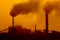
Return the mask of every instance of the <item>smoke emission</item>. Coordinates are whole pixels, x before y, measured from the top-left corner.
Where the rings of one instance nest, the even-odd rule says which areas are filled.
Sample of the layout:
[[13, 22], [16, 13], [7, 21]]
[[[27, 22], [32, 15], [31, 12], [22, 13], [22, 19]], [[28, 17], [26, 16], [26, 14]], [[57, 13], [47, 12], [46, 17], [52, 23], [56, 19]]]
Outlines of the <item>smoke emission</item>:
[[46, 14], [49, 14], [51, 11], [55, 9], [55, 3], [53, 3], [47, 2], [45, 6], [44, 5], [44, 10]]
[[23, 3], [15, 4], [13, 8], [10, 13], [11, 16], [14, 17], [20, 14], [26, 14], [32, 12], [37, 12], [38, 10], [39, 5], [39, 1], [38, 0], [34, 1], [34, 0], [33, 1], [31, 0], [31, 1], [27, 3]]

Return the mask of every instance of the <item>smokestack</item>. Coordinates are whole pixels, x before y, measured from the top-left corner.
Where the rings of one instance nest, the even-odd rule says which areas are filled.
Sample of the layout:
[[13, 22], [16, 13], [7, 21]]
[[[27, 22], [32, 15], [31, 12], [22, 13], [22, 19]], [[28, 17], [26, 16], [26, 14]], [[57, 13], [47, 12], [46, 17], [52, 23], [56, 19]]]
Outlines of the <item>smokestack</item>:
[[12, 17], [12, 31], [13, 35], [15, 32], [14, 21], [14, 17]]
[[12, 25], [14, 29], [14, 17], [12, 17]]
[[50, 12], [54, 9], [54, 5], [53, 5], [49, 3], [47, 3], [44, 8], [45, 13], [46, 23], [46, 34], [48, 34], [48, 16]]
[[46, 34], [48, 34], [48, 14], [45, 15], [46, 21]]

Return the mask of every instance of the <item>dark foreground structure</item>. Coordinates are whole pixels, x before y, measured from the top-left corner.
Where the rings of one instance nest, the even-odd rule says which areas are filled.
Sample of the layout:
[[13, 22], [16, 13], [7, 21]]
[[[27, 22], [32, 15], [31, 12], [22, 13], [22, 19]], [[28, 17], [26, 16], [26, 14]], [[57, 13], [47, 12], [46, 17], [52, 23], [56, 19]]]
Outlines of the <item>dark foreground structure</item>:
[[50, 33], [47, 34], [47, 36], [45, 31], [43, 32], [39, 31], [35, 30], [37, 31], [31, 33], [31, 30], [30, 29], [22, 28], [20, 27], [22, 26], [18, 26], [16, 26], [21, 28], [19, 29], [20, 28], [15, 29], [17, 28], [14, 29], [15, 31], [12, 30], [12, 27], [9, 28], [9, 32], [7, 33], [0, 33], [0, 40], [60, 40], [60, 33], [59, 32], [53, 31]]

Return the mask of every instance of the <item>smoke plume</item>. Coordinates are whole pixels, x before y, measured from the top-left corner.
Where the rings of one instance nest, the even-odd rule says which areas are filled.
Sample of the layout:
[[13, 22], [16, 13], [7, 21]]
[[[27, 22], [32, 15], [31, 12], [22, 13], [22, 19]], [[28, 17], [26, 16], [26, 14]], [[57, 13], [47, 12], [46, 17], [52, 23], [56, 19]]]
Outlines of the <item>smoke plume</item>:
[[31, 0], [31, 1], [27, 3], [23, 3], [15, 4], [13, 8], [10, 13], [11, 16], [14, 17], [20, 14], [26, 14], [32, 12], [37, 12], [38, 10], [39, 2], [36, 0], [37, 1], [32, 0], [34, 1]]

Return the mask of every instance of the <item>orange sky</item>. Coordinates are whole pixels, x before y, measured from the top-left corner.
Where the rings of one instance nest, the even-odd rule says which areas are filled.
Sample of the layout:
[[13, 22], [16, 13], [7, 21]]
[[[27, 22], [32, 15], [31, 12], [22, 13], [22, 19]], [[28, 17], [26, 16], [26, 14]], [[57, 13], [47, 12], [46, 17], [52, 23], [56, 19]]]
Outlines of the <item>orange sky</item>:
[[[45, 29], [45, 15], [44, 17], [45, 14], [42, 8], [43, 8], [47, 1], [52, 3], [53, 1], [52, 0], [48, 1], [49, 0], [43, 0], [40, 5], [40, 12], [35, 14], [31, 13], [24, 15], [19, 15], [15, 17], [15, 25], [22, 25], [27, 28], [34, 30], [34, 26], [36, 23], [37, 29], [37, 30], [41, 30]], [[12, 25], [12, 19], [9, 13], [10, 13], [11, 10], [14, 4], [19, 3], [24, 3], [29, 1], [27, 0], [0, 0], [0, 30], [2, 30], [6, 28], [8, 28], [8, 26]], [[56, 10], [53, 10], [49, 15], [49, 30], [55, 30], [60, 32], [60, 15], [58, 11], [58, 14]]]

